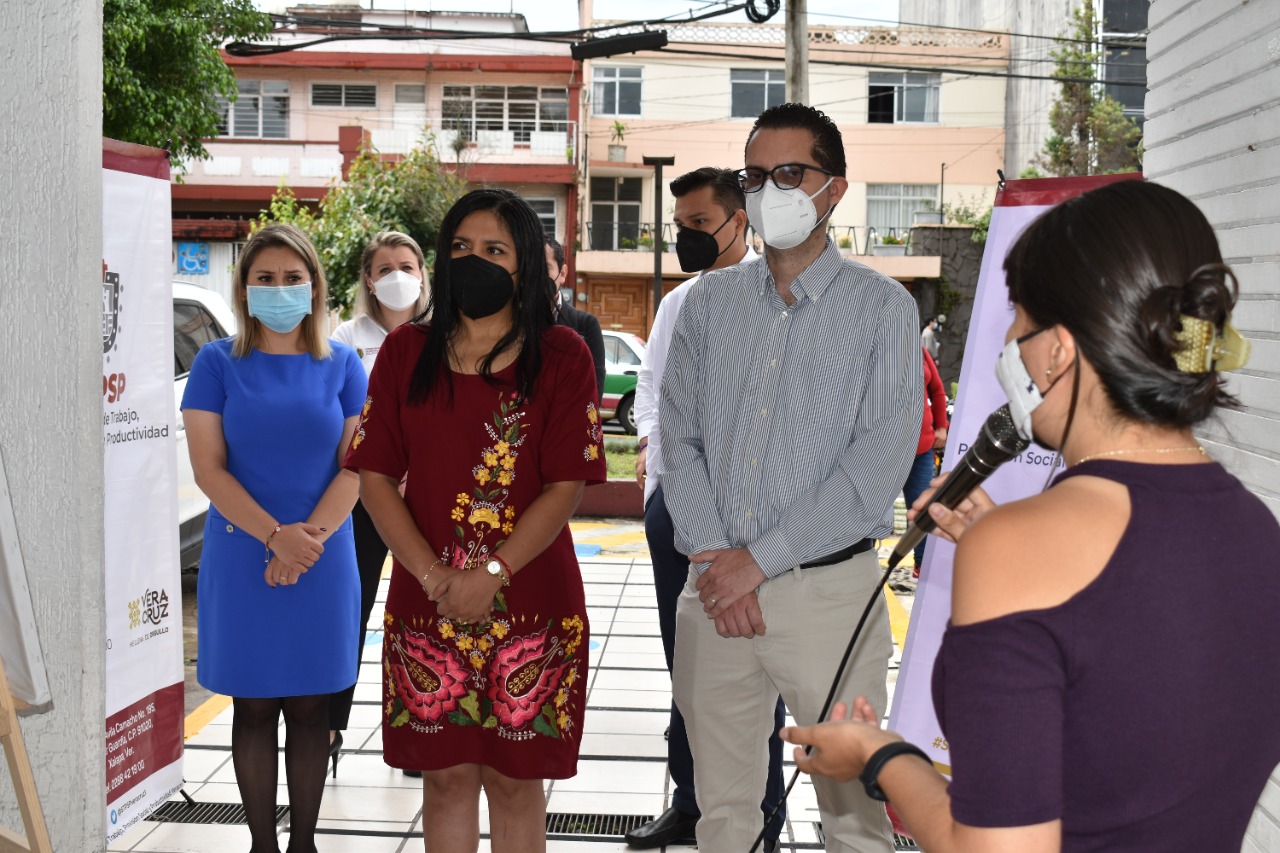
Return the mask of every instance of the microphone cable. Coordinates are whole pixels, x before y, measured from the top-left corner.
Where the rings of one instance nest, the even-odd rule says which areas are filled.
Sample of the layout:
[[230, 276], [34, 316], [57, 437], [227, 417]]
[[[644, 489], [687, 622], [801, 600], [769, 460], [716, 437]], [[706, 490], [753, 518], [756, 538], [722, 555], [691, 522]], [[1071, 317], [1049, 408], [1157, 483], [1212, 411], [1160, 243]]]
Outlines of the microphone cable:
[[[836, 674], [817, 719], [819, 723], [826, 720], [828, 716], [856, 643], [893, 570], [901, 560], [901, 556], [895, 554], [890, 556], [887, 567], [868, 599], [838, 666]], [[767, 828], [786, 802], [801, 772], [798, 766], [793, 772], [778, 803], [764, 820], [763, 825], [748, 853], [757, 853], [763, 841]], [[812, 746], [805, 746], [805, 755], [811, 754]]]

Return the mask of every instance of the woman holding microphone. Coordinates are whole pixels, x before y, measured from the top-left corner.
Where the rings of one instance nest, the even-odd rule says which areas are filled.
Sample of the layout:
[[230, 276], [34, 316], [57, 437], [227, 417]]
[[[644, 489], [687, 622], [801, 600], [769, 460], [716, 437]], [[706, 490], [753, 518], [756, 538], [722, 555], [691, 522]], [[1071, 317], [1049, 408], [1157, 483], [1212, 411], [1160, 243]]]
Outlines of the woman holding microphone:
[[944, 535], [957, 542], [950, 619], [933, 672], [934, 707], [947, 738], [953, 774], [950, 786], [919, 750], [879, 727], [877, 712], [860, 699], [851, 712], [838, 706], [830, 723], [783, 730], [783, 740], [814, 747], [811, 755], [796, 751], [801, 769], [843, 779], [860, 778], [870, 793], [887, 799], [925, 851], [1239, 851], [1250, 815], [1280, 755], [1280, 686], [1271, 663], [1280, 656], [1280, 574], [1258, 557], [1280, 551], [1280, 527], [1262, 502], [1206, 454], [1194, 435], [1221, 407], [1234, 405], [1221, 372], [1241, 366], [1249, 348], [1229, 324], [1237, 287], [1205, 217], [1184, 196], [1156, 184], [1126, 180], [1086, 193], [1043, 214], [1016, 242], [1004, 263], [1015, 316], [996, 370], [1023, 433], [1060, 452], [1067, 467], [1044, 493], [996, 507], [980, 489], [954, 511], [930, 508]]

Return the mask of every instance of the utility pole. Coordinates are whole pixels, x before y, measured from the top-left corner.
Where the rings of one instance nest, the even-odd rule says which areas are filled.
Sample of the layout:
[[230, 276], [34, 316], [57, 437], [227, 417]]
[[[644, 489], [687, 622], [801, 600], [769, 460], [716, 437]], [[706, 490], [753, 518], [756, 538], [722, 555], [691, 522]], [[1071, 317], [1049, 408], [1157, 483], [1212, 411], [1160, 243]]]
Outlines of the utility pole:
[[785, 35], [785, 95], [788, 102], [807, 104], [809, 100], [808, 83], [808, 45], [807, 0], [787, 0]]
[[658, 306], [663, 297], [662, 270], [663, 235], [662, 222], [663, 166], [674, 166], [675, 156], [643, 156], [643, 163], [648, 166], [653, 166], [655, 170], [654, 183], [654, 220], [653, 243], [654, 262], [653, 297], [653, 317], [656, 318]]

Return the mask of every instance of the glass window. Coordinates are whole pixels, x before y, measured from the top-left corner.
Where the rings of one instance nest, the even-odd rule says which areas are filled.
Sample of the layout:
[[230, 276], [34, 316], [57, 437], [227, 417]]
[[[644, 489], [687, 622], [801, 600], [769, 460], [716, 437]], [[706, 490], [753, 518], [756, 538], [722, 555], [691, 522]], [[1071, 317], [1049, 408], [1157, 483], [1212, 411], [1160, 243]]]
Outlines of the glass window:
[[442, 94], [442, 129], [457, 131], [461, 139], [474, 140], [478, 131], [512, 131], [516, 143], [529, 143], [533, 132], [568, 132], [568, 94], [565, 88], [522, 86], [467, 86], [445, 85]]
[[175, 377], [188, 373], [198, 350], [205, 344], [227, 336], [214, 318], [199, 303], [183, 301], [174, 301], [174, 333]]
[[1101, 16], [1104, 22], [1102, 29], [1104, 33], [1145, 33], [1148, 27], [1149, 0], [1103, 0]]
[[596, 66], [593, 72], [593, 114], [605, 116], [641, 116], [641, 91], [642, 69], [637, 67]]
[[604, 338], [605, 361], [607, 366], [617, 365], [618, 361], [618, 352], [620, 344], [619, 340], [615, 337], [607, 334]]
[[594, 250], [635, 249], [640, 235], [640, 217], [643, 182], [642, 178], [592, 177], [590, 185], [591, 219], [588, 225], [590, 247]]
[[615, 360], [617, 364], [626, 366], [641, 365], [641, 359], [624, 340], [618, 339], [617, 356]]
[[370, 84], [324, 84], [316, 83], [311, 86], [311, 106], [318, 107], [368, 108], [377, 106], [377, 86]]
[[395, 84], [395, 104], [424, 104], [426, 97], [426, 88], [425, 84]]
[[219, 95], [215, 98], [219, 112], [218, 131], [220, 136], [247, 138], [288, 138], [288, 125], [290, 101], [290, 85], [287, 81], [251, 80], [242, 80], [237, 83], [238, 98], [233, 105]]
[[940, 86], [940, 75], [910, 72], [874, 72], [869, 75], [868, 88], [868, 122], [873, 123], [937, 123]]
[[543, 226], [546, 236], [554, 239], [556, 235], [556, 200], [552, 198], [527, 198], [526, 200], [530, 206], [534, 210]]
[[783, 103], [785, 99], [785, 73], [781, 70], [755, 70], [735, 69], [730, 71], [731, 81], [731, 117], [736, 118], [755, 118], [766, 109]]
[[881, 237], [891, 233], [904, 237], [912, 222], [913, 214], [917, 211], [936, 209], [938, 185], [867, 184], [867, 223]]

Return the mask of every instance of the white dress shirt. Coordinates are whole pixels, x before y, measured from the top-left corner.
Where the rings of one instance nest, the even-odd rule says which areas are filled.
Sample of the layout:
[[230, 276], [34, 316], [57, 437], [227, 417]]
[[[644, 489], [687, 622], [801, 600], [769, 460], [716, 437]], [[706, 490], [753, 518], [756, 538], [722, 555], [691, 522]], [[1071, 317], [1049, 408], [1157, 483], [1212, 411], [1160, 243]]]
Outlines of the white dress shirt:
[[[638, 436], [648, 438], [644, 500], [645, 506], [659, 483], [661, 472], [661, 439], [658, 424], [661, 383], [675, 323], [686, 295], [704, 273], [699, 273], [679, 285], [663, 297], [656, 314], [639, 371], [634, 403]], [[757, 253], [749, 244], [740, 265], [760, 259]]]

